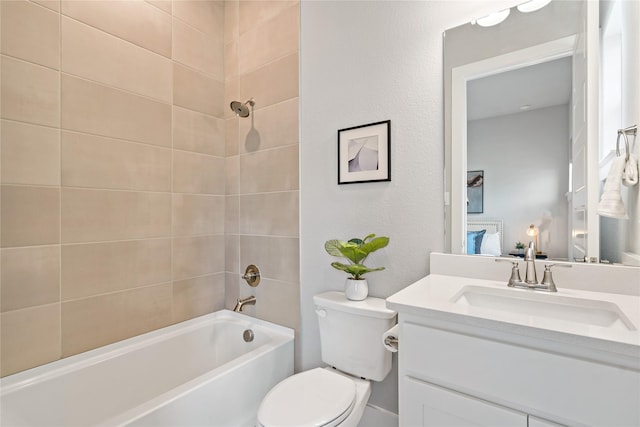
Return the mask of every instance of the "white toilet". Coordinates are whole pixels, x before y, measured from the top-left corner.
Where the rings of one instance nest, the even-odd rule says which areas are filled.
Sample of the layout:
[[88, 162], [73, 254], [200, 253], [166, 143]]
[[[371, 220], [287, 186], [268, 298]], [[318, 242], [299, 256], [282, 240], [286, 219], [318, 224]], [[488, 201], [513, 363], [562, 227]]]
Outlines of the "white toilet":
[[319, 322], [322, 358], [330, 367], [313, 369], [299, 373], [287, 378], [272, 388], [262, 401], [258, 411], [258, 426], [269, 427], [302, 427], [313, 426], [334, 427], [356, 427], [363, 413], [371, 392], [370, 380], [382, 381], [391, 369], [391, 353], [385, 349], [382, 343], [382, 335], [396, 323], [396, 312], [386, 308], [384, 299], [370, 297], [362, 301], [349, 301], [342, 292], [327, 292], [313, 297]]

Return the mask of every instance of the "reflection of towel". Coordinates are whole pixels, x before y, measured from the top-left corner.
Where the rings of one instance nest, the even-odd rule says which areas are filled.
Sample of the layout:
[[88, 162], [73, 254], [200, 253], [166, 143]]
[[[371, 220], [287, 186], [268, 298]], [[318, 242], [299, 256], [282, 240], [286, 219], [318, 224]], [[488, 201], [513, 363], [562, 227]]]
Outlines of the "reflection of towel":
[[632, 186], [638, 183], [638, 162], [634, 154], [631, 154], [625, 164], [623, 173], [622, 178], [622, 184], [628, 187]]
[[597, 212], [600, 215], [615, 218], [628, 219], [624, 205], [621, 198], [621, 184], [625, 161], [624, 157], [617, 157], [613, 162], [605, 183], [600, 201], [598, 205]]

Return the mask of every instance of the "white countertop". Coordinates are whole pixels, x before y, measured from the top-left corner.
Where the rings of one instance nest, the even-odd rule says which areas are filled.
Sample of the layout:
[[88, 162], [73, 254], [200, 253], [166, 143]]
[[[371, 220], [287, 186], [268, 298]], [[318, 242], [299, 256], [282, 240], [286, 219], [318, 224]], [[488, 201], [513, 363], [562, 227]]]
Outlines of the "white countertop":
[[[423, 318], [431, 322], [449, 322], [465, 328], [511, 336], [521, 344], [534, 340], [539, 343], [547, 342], [547, 350], [562, 347], [574, 356], [588, 357], [640, 370], [640, 297], [626, 295], [561, 288], [555, 294], [524, 289], [508, 288], [506, 282], [432, 274], [410, 285], [387, 299], [387, 307], [397, 311], [401, 317], [405, 314], [417, 318]], [[625, 321], [603, 326], [539, 315], [535, 311], [521, 312], [514, 310], [474, 306], [457, 300], [466, 290], [481, 289], [490, 294], [494, 292], [520, 299], [533, 299], [542, 303], [549, 301], [562, 306], [567, 302], [566, 309], [571, 310], [571, 298], [578, 298], [581, 304], [605, 305], [618, 308]]]

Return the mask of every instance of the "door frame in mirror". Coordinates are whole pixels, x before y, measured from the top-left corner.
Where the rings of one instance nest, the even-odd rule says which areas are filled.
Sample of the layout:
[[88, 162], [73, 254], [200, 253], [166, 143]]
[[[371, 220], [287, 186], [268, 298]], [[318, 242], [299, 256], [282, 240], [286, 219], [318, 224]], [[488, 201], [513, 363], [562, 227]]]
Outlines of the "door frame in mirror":
[[[571, 56], [575, 50], [576, 36], [572, 35], [556, 40], [453, 68], [451, 72], [451, 117], [449, 122], [451, 127], [450, 188], [450, 233], [448, 243], [451, 253], [466, 254], [466, 176], [467, 154], [467, 82], [471, 80], [564, 57]], [[462, 227], [455, 225], [460, 223]]]

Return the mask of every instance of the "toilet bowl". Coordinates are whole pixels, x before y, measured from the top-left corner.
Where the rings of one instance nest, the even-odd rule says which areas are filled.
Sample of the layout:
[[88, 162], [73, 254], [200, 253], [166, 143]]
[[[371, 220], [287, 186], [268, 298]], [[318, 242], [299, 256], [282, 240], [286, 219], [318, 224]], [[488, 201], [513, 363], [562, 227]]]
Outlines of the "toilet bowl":
[[371, 385], [369, 381], [353, 377], [331, 368], [315, 368], [292, 376], [282, 381], [271, 390], [263, 400], [258, 411], [258, 427], [290, 427], [313, 426], [332, 427], [336, 426], [345, 427], [356, 427], [363, 413], [371, 392]]
[[361, 301], [349, 301], [342, 292], [329, 292], [313, 296], [319, 323], [322, 360], [331, 367], [311, 369], [294, 375], [280, 382], [264, 397], [257, 414], [257, 425], [263, 427], [357, 427], [371, 393], [371, 380], [382, 381], [391, 370], [391, 355], [382, 344], [382, 334], [396, 323], [396, 312], [387, 308], [383, 299], [369, 297]]

